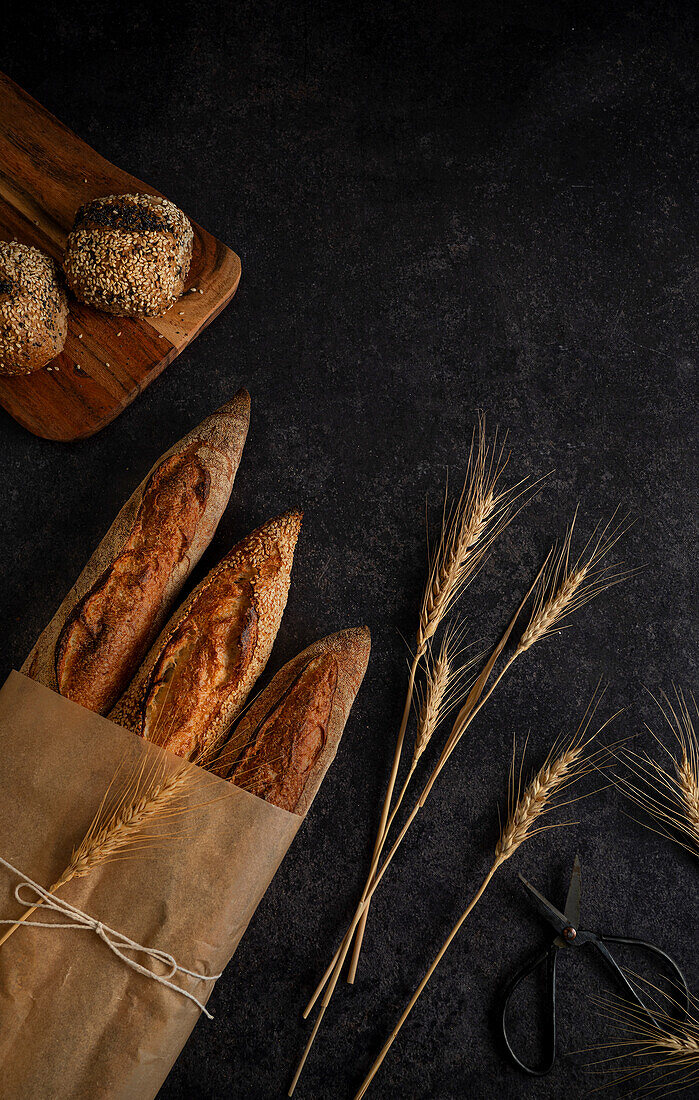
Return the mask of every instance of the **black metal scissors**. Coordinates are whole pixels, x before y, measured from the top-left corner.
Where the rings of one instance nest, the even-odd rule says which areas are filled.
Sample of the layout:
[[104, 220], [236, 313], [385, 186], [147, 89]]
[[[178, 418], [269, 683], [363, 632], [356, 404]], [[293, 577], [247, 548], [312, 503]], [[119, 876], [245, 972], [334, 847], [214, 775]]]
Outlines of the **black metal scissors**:
[[[643, 940], [616, 936], [600, 935], [580, 928], [581, 872], [580, 860], [576, 855], [563, 914], [522, 876], [519, 877], [535, 906], [557, 933], [548, 947], [526, 962], [514, 975], [505, 989], [501, 1017], [501, 1032], [508, 1053], [515, 1065], [528, 1074], [540, 1077], [550, 1072], [556, 1060], [556, 968], [559, 949], [566, 947], [579, 948], [589, 946], [596, 950], [624, 989], [627, 996], [646, 1013], [651, 1022], [655, 1023], [651, 1010], [640, 998], [636, 990], [612, 956], [607, 945], [627, 945], [650, 953], [662, 961], [671, 972], [676, 990], [672, 993], [682, 1017], [686, 1014], [689, 1002], [689, 993], [683, 974], [672, 958], [660, 948]], [[513, 995], [523, 981], [538, 970], [545, 962], [546, 968], [548, 1010], [546, 1048], [543, 1065], [531, 1066], [524, 1063], [513, 1050], [507, 1031], [507, 1012]]]

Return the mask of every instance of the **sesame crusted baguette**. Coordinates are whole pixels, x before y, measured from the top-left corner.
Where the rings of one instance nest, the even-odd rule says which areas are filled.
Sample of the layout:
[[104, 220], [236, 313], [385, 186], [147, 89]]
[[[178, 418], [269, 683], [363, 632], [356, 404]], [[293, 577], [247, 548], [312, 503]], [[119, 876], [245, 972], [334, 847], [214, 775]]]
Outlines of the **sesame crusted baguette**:
[[334, 757], [350, 710], [360, 686], [367, 666], [371, 645], [369, 629], [365, 627], [345, 630], [317, 641], [283, 667], [240, 719], [211, 769], [236, 785], [282, 808], [303, 816], [307, 811]]
[[265, 524], [235, 546], [190, 595], [159, 636], [135, 678], [109, 717], [133, 732], [185, 758], [205, 764], [241, 710], [250, 691], [269, 658], [287, 600], [293, 558], [302, 518], [299, 512], [289, 512]]
[[89, 709], [106, 714], [123, 693], [162, 626], [187, 577], [209, 543], [228, 502], [248, 431], [250, 407], [249, 394], [242, 389], [231, 401], [209, 417], [162, 456], [127, 501], [22, 666], [21, 672]]

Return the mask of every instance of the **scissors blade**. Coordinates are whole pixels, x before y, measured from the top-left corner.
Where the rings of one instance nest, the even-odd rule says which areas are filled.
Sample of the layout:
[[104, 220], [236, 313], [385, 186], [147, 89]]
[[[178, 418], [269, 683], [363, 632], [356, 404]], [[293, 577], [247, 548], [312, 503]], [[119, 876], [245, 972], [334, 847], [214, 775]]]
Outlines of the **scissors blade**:
[[530, 894], [533, 902], [535, 906], [540, 913], [552, 926], [560, 936], [569, 925], [569, 922], [565, 915], [554, 906], [530, 883], [520, 874], [518, 874], [520, 881]]
[[581, 893], [581, 866], [579, 856], [576, 855], [570, 881], [564, 912], [569, 925], [577, 929], [580, 921]]

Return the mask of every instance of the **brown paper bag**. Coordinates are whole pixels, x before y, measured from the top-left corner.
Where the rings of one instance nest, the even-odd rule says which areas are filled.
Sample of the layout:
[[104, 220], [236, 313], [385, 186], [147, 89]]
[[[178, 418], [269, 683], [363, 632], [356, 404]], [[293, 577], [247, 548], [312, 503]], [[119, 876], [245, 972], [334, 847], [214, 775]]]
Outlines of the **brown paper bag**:
[[[0, 1099], [5, 1100], [148, 1100], [155, 1096], [201, 1013], [192, 1002], [125, 965], [90, 929], [50, 929], [21, 926], [0, 949]], [[167, 831], [176, 835], [126, 859], [112, 862], [66, 884], [59, 893], [70, 903], [142, 945], [169, 951], [181, 966], [198, 973], [219, 974], [233, 954], [255, 910], [303, 820], [192, 766], [199, 776], [188, 798], [191, 806]], [[14, 671], [0, 691], [0, 856], [48, 890], [69, 863], [73, 847], [81, 841], [115, 773], [147, 757], [173, 770], [182, 764], [176, 758]], [[0, 918], [17, 920], [23, 910], [13, 895], [19, 880], [0, 865]], [[214, 983], [176, 974], [174, 980], [204, 1003]], [[162, 974], [162, 967], [139, 956], [138, 961]], [[33, 919], [54, 920], [39, 910]]]

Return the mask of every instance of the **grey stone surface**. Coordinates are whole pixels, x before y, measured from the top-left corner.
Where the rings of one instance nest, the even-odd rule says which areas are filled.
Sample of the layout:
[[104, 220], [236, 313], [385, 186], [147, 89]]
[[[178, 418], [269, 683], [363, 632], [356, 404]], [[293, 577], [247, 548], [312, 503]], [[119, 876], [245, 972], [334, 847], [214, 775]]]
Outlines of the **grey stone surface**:
[[[690, 6], [678, 3], [318, 4], [192, 4], [180, 9], [98, 3], [15, 6], [0, 41], [0, 66], [108, 158], [155, 185], [241, 254], [244, 275], [234, 304], [115, 423], [87, 442], [65, 446], [39, 441], [1, 414], [0, 461], [3, 470], [2, 675], [18, 665], [126, 496], [158, 454], [244, 383], [253, 395], [252, 429], [233, 497], [202, 570], [254, 525], [290, 505], [307, 510], [289, 605], [269, 671], [323, 633], [367, 621], [375, 639], [371, 665], [338, 756], [307, 821], [213, 997], [214, 1022], [201, 1021], [162, 1091], [163, 1100], [280, 1097], [308, 1033], [299, 1015], [353, 908], [369, 854], [404, 691], [404, 637], [412, 635], [423, 574], [425, 494], [437, 505], [447, 466], [458, 477], [478, 408], [510, 433], [512, 478], [552, 471], [540, 495], [504, 536], [460, 607], [472, 639], [493, 640], [579, 501], [581, 538], [619, 505], [636, 519], [622, 554], [640, 573], [581, 612], [572, 628], [541, 645], [508, 677], [461, 746], [374, 905], [356, 987], [340, 987], [297, 1094], [300, 1100], [349, 1097], [489, 861], [504, 796], [512, 737], [529, 738], [528, 759], [538, 762], [555, 736], [575, 727], [599, 677], [610, 681], [604, 716], [623, 706], [610, 737], [632, 736], [658, 716], [643, 690], [695, 684], [696, 631], [694, 370], [692, 73]], [[495, 1035], [498, 995], [508, 974], [546, 934], [516, 882], [517, 868], [562, 903], [574, 853], [582, 855], [585, 920], [594, 927], [648, 938], [667, 948], [697, 985], [697, 868], [688, 855], [630, 821], [611, 788], [575, 808], [576, 826], [542, 835], [502, 872], [454, 945], [385, 1063], [371, 1096], [445, 1099], [583, 1096], [598, 1082], [581, 1051], [608, 1035], [588, 998], [612, 984], [592, 959], [561, 959], [560, 1061], [551, 1077], [532, 1082], [505, 1065]]]

